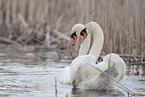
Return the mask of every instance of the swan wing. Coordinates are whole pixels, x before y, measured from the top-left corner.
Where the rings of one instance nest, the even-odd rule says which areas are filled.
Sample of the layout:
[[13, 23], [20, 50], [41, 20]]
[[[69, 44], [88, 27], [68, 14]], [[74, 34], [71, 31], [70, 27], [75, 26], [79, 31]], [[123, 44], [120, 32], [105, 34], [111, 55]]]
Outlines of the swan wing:
[[76, 88], [77, 85], [81, 80], [85, 78], [86, 74], [84, 73], [86, 73], [86, 69], [85, 64], [90, 61], [95, 60], [94, 56], [90, 55], [85, 55], [83, 56], [79, 56], [72, 61], [70, 69], [70, 76], [73, 87]]
[[[125, 74], [126, 65], [122, 58], [118, 55], [113, 53], [106, 55], [103, 59], [108, 65], [109, 61], [110, 58], [110, 63], [111, 61], [114, 65], [115, 63], [115, 66], [116, 70], [114, 70], [118, 72], [118, 73], [117, 77], [115, 79], [118, 81], [122, 80]], [[111, 56], [112, 57], [110, 57], [110, 56]]]
[[61, 74], [60, 78], [60, 82], [66, 84], [71, 84], [70, 75], [70, 66], [67, 66], [67, 68], [66, 66]]

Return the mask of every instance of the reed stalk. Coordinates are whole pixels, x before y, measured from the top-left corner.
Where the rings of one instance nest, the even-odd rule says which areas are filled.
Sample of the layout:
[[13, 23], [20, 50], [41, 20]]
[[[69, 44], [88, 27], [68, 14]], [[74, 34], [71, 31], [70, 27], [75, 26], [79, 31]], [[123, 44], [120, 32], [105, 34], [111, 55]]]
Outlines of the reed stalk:
[[[140, 55], [144, 52], [145, 44], [145, 30], [144, 32], [145, 24], [145, 9], [144, 4], [145, 6], [145, 0], [89, 0], [91, 1], [85, 0], [66, 0], [68, 1], [62, 0], [26, 0], [22, 1], [18, 0], [0, 0], [0, 37], [4, 37], [13, 41], [17, 41], [17, 39], [21, 39], [26, 45], [33, 44], [40, 44], [32, 39], [36, 39], [45, 42], [46, 35], [48, 31], [47, 29], [48, 25], [51, 29], [49, 34], [50, 38], [49, 46], [54, 46], [60, 45], [61, 41], [65, 41], [63, 45], [69, 40], [63, 39], [59, 40], [59, 36], [52, 31], [55, 29], [62, 34], [61, 36], [66, 35], [70, 37], [70, 32], [73, 25], [77, 23], [81, 23], [85, 24], [91, 21], [96, 21], [102, 27], [104, 34], [105, 39], [103, 48], [102, 52], [109, 53], [111, 48], [110, 41], [112, 45], [112, 52], [119, 53], [121, 54], [126, 53], [134, 56], [136, 55]], [[59, 42], [53, 42], [54, 38]], [[109, 33], [111, 33], [111, 36], [109, 36]], [[67, 50], [70, 47], [66, 47]], [[17, 35], [17, 37], [14, 36]]]

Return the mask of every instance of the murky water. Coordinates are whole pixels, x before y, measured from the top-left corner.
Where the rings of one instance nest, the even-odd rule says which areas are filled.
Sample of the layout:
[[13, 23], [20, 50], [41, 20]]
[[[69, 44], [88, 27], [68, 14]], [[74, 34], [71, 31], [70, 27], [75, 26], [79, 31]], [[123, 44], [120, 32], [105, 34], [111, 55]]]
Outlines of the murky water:
[[[49, 51], [43, 50], [35, 52], [29, 51], [25, 51], [27, 50], [20, 48], [22, 47], [16, 47], [20, 49], [17, 49], [12, 46], [0, 46], [0, 97], [56, 97], [54, 96], [61, 97], [93, 97], [102, 96], [106, 97], [106, 91], [102, 91], [82, 90], [74, 90], [71, 85], [61, 84], [59, 81], [60, 73], [64, 70], [62, 69], [70, 64], [70, 63], [66, 61], [56, 61], [58, 57], [56, 52], [54, 51]], [[130, 76], [125, 76], [125, 78], [120, 82], [124, 85], [136, 93], [141, 94], [145, 94], [145, 77], [141, 76], [136, 76], [132, 75]], [[127, 93], [122, 90], [118, 88], [117, 90], [111, 91], [110, 92], [110, 96], [118, 96], [122, 97], [127, 95]], [[57, 80], [57, 94], [55, 91], [55, 77]], [[44, 59], [40, 58], [40, 54], [48, 57], [48, 59]]]

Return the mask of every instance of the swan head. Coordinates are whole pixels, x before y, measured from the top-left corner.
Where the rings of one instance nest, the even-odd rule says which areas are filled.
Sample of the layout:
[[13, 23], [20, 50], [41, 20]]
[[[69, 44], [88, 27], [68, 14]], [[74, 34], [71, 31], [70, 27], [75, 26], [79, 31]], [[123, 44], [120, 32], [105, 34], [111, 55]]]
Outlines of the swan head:
[[71, 37], [73, 41], [73, 45], [74, 47], [76, 43], [79, 43], [75, 41], [79, 40], [79, 34], [83, 28], [85, 26], [82, 24], [75, 24], [72, 28], [71, 33]]
[[82, 38], [81, 42], [83, 42], [85, 38], [86, 38], [88, 34], [93, 34], [94, 30], [96, 30], [96, 31], [101, 29], [102, 28], [98, 25], [100, 24], [96, 24], [98, 23], [91, 21], [93, 22], [90, 22], [85, 25], [84, 26], [81, 32], [80, 31], [80, 36], [81, 34]]

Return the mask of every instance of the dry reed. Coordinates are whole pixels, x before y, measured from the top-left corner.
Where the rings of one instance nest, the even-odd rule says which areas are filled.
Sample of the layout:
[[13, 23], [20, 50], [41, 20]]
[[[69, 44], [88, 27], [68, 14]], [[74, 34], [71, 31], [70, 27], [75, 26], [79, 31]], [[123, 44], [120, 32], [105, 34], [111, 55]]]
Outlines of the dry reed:
[[145, 51], [145, 1], [143, 0], [0, 0], [0, 37], [2, 37], [10, 40], [19, 42], [24, 45], [33, 44], [38, 44], [37, 40], [47, 43], [46, 47], [57, 47], [63, 45], [62, 49], [70, 48], [66, 43], [70, 44], [70, 39], [69, 39], [71, 27], [77, 23], [81, 23], [85, 24], [91, 21], [95, 21], [100, 24], [104, 32], [105, 40], [103, 50], [104, 54], [105, 53], [113, 52], [123, 54], [123, 53], [133, 55], [133, 56], [140, 55]]

